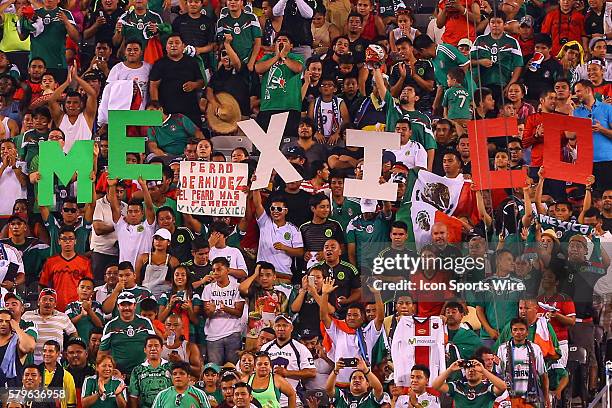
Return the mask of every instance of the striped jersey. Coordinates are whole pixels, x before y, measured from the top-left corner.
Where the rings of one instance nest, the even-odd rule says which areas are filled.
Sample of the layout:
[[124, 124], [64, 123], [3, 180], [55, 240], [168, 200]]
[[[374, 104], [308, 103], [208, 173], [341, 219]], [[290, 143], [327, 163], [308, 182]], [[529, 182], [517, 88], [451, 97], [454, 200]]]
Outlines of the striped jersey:
[[405, 387], [410, 386], [410, 376], [412, 367], [416, 364], [426, 365], [431, 372], [429, 385], [442, 372], [446, 369], [444, 342], [444, 329], [442, 319], [438, 316], [424, 318], [413, 316], [402, 316], [397, 324], [391, 346], [391, 355], [394, 362], [396, 385]]

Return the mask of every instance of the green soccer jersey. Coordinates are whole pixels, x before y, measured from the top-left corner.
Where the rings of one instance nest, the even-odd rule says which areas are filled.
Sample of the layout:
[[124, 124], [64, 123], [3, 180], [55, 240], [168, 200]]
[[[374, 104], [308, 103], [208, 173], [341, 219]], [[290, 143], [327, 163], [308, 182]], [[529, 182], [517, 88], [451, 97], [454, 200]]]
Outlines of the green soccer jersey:
[[66, 46], [65, 48], [67, 31], [65, 25], [59, 18], [58, 14], [60, 11], [64, 13], [68, 19], [68, 23], [76, 27], [75, 21], [71, 12], [65, 9], [59, 7], [49, 11], [42, 7], [34, 12], [40, 18], [36, 22], [42, 21], [42, 32], [36, 35], [39, 29], [35, 29], [29, 21], [23, 16], [20, 21], [23, 30], [30, 33], [31, 48], [30, 55], [30, 60], [35, 57], [42, 58], [45, 62], [47, 68], [58, 69], [65, 69], [67, 66], [65, 54]]
[[[37, 327], [34, 322], [30, 321], [26, 321], [21, 318], [19, 322], [19, 327], [27, 334], [33, 337], [36, 342], [38, 335], [38, 331]], [[32, 352], [27, 354], [25, 359], [24, 366], [30, 364], [34, 364], [34, 353]]]
[[182, 155], [188, 140], [194, 136], [196, 131], [196, 126], [189, 118], [181, 114], [172, 114], [159, 126], [149, 127], [147, 133], [148, 141], [152, 142], [156, 142], [158, 147], [166, 153], [178, 156]]
[[463, 86], [459, 85], [447, 89], [444, 94], [442, 105], [443, 107], [448, 108], [448, 119], [471, 119], [471, 113], [470, 109], [471, 101], [471, 96]]
[[426, 115], [418, 111], [410, 111], [404, 110], [392, 96], [388, 89], [385, 95], [385, 105], [388, 107], [386, 111], [386, 118], [385, 129], [389, 132], [393, 132], [398, 120], [403, 118], [411, 120], [412, 133], [411, 140], [419, 143], [427, 150], [436, 149], [437, 144], [434, 138], [431, 123], [431, 119]]
[[144, 408], [150, 408], [153, 404], [155, 398], [159, 393], [172, 385], [170, 370], [170, 364], [164, 360], [156, 367], [152, 367], [148, 360], [134, 368], [131, 374], [129, 386], [129, 396], [138, 398], [138, 406]]
[[[465, 56], [455, 47], [449, 44], [444, 43], [437, 46], [436, 57], [431, 61], [434, 67], [435, 79], [437, 83], [445, 88], [447, 87], [447, 74], [451, 69], [464, 66], [469, 63], [469, 59]], [[471, 95], [477, 87], [469, 74], [466, 74], [463, 85]]]
[[[99, 397], [90, 408], [115, 408], [118, 406], [116, 400], [115, 392], [117, 392], [117, 388], [124, 382], [120, 378], [112, 377], [104, 384], [104, 394]], [[82, 389], [81, 398], [93, 395], [99, 393], [98, 376], [90, 376], [85, 378], [82, 385]], [[121, 394], [127, 402], [127, 394], [125, 388]]]
[[26, 282], [34, 282], [39, 280], [40, 274], [45, 261], [49, 256], [49, 246], [36, 238], [28, 236], [23, 244], [16, 244], [9, 238], [0, 240], [0, 243], [12, 246], [20, 252], [23, 261], [25, 274], [26, 274]]
[[100, 346], [100, 351], [109, 351], [116, 362], [118, 367], [122, 372], [127, 374], [131, 373], [132, 369], [143, 362], [145, 358], [144, 350], [144, 346], [147, 336], [155, 334], [151, 321], [136, 314], [134, 318], [131, 322], [125, 322], [119, 317], [115, 318], [108, 322], [104, 328]]
[[[480, 301], [477, 305], [484, 308], [487, 320], [491, 327], [496, 330], [501, 331], [508, 322], [513, 318], [517, 317], [519, 300], [523, 298], [524, 291], [519, 289], [524, 287], [522, 280], [512, 277], [501, 278], [496, 276], [491, 276], [483, 281], [484, 285], [488, 286], [488, 289], [480, 293]], [[480, 332], [482, 338], [491, 338], [483, 327]]]
[[152, 406], [154, 408], [166, 408], [170, 407], [181, 408], [191, 408], [195, 407], [202, 408], [211, 408], [207, 397], [205, 393], [199, 389], [193, 386], [189, 386], [184, 392], [179, 394], [174, 387], [170, 387], [160, 392], [156, 398]]
[[361, 214], [361, 208], [359, 202], [354, 199], [349, 198], [345, 198], [341, 206], [337, 205], [332, 199], [330, 219], [337, 221], [341, 225], [343, 230], [345, 231], [350, 221], [355, 217]]
[[493, 65], [488, 68], [483, 67], [479, 65], [476, 70], [480, 76], [480, 82], [485, 86], [494, 85], [503, 86], [510, 82], [514, 69], [523, 65], [522, 53], [517, 40], [509, 35], [504, 33], [500, 39], [494, 39], [491, 34], [479, 36], [475, 39], [471, 54], [471, 58], [475, 60], [482, 59], [488, 59], [492, 61]]
[[372, 391], [368, 391], [365, 395], [359, 396], [355, 396], [351, 394], [348, 390], [340, 390], [337, 386], [335, 390], [334, 401], [334, 408], [379, 408], [383, 403], [382, 399], [378, 402]]
[[466, 381], [452, 381], [447, 384], [449, 388], [448, 394], [453, 400], [456, 408], [491, 408], [493, 405], [497, 397], [494, 392], [494, 388], [492, 384], [480, 383], [476, 386], [472, 388]]
[[231, 14], [222, 17], [218, 20], [216, 33], [218, 38], [222, 38], [224, 34], [231, 34], [233, 38], [231, 43], [232, 47], [242, 61], [246, 63], [249, 60], [256, 38], [262, 38], [262, 31], [257, 17], [253, 14], [242, 11], [237, 18], [232, 17]]
[[[73, 322], [77, 330], [78, 335], [87, 345], [91, 331], [96, 327], [93, 323], [91, 317], [88, 315], [84, 315], [75, 323]], [[82, 314], [83, 309], [81, 300], [67, 304], [65, 312], [71, 320]], [[100, 303], [93, 301], [92, 304], [92, 310], [103, 323], [103, 315]]]
[[372, 268], [374, 258], [376, 258], [381, 249], [389, 240], [390, 225], [390, 221], [384, 218], [382, 213], [376, 216], [372, 219], [368, 220], [361, 214], [350, 221], [346, 229], [346, 238], [348, 244], [356, 244], [356, 258], [358, 268], [366, 266]]
[[125, 42], [134, 40], [138, 41], [143, 45], [143, 49], [145, 48], [149, 38], [153, 35], [150, 29], [151, 24], [155, 24], [159, 25], [164, 23], [160, 15], [153, 11], [147, 10], [145, 14], [139, 15], [133, 10], [129, 10], [119, 17], [119, 21], [122, 25], [122, 35]]
[[[75, 250], [77, 254], [83, 254], [89, 251], [89, 237], [91, 233], [92, 225], [83, 218], [82, 217], [78, 223], [74, 226], [76, 239]], [[47, 220], [44, 224], [48, 231], [50, 240], [50, 249], [49, 256], [55, 255], [61, 252], [61, 249], [59, 245], [59, 232], [63, 225], [54, 217], [53, 213], [49, 213], [49, 216]]]
[[[285, 110], [294, 110], [301, 111], [302, 104], [301, 91], [301, 73], [295, 73], [282, 61], [278, 59], [263, 76], [261, 82], [261, 111]], [[303, 65], [304, 61], [302, 56], [290, 52], [287, 57]], [[259, 61], [265, 61], [275, 57], [271, 54], [267, 54]]]

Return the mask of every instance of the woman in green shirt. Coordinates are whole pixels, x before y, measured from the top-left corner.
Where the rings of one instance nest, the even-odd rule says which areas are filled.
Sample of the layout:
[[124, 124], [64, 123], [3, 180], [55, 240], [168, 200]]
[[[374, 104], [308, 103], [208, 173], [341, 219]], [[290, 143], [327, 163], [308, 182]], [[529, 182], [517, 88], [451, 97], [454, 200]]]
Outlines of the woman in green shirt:
[[296, 402], [296, 391], [282, 376], [272, 373], [272, 363], [269, 355], [265, 352], [257, 352], [255, 359], [255, 372], [249, 377], [248, 384], [252, 387], [253, 393], [253, 397], [261, 404], [262, 408], [280, 408], [280, 394], [282, 393], [286, 395], [288, 399], [288, 408], [295, 408]]
[[96, 375], [85, 378], [82, 388], [82, 395], [81, 404], [83, 408], [123, 408], [127, 407], [126, 386], [122, 379], [113, 376], [113, 373], [116, 368], [116, 364], [113, 358], [109, 355], [102, 355], [97, 360], [96, 371]]

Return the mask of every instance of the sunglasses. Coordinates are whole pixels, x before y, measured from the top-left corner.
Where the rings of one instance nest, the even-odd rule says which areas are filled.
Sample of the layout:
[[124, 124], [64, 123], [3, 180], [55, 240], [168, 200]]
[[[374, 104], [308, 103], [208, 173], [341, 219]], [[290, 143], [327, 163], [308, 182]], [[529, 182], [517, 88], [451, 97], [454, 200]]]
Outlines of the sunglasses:
[[78, 211], [78, 209], [76, 208], [71, 208], [63, 207], [62, 210], [63, 212], [70, 213], [77, 213]]
[[286, 209], [283, 207], [275, 206], [271, 206], [270, 209], [271, 212], [282, 212]]

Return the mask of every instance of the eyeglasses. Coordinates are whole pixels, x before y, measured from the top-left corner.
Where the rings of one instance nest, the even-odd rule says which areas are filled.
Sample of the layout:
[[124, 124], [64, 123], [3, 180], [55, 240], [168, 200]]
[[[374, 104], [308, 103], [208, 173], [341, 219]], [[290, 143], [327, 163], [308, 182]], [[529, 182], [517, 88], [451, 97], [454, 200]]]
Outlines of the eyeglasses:
[[175, 404], [177, 407], [181, 405], [183, 397], [183, 394], [177, 394], [175, 401]]
[[271, 206], [270, 209], [271, 212], [282, 212], [286, 209], [283, 207], [275, 206]]
[[70, 213], [77, 213], [78, 211], [78, 209], [76, 208], [71, 208], [63, 207], [62, 210], [63, 212]]

